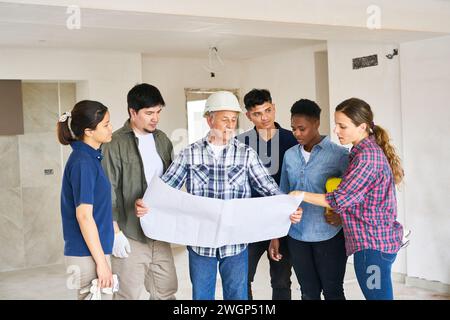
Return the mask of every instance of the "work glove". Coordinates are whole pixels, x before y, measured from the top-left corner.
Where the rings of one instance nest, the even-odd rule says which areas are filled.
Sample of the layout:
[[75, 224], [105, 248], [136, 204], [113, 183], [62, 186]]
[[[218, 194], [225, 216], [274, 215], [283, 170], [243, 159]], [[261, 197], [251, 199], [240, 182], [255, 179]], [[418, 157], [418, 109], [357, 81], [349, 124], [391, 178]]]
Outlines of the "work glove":
[[98, 285], [98, 279], [95, 279], [91, 281], [91, 285], [89, 288], [85, 288], [80, 291], [81, 294], [85, 293], [89, 292], [90, 293], [86, 296], [85, 300], [102, 300], [102, 293], [105, 294], [111, 295], [118, 291], [119, 289], [119, 283], [118, 278], [116, 274], [113, 274], [113, 282], [112, 287], [108, 288], [103, 288], [101, 289]]
[[113, 250], [112, 254], [116, 257], [121, 258], [126, 258], [128, 257], [128, 253], [131, 253], [131, 248], [128, 240], [121, 230], [120, 232], [116, 233], [114, 239]]

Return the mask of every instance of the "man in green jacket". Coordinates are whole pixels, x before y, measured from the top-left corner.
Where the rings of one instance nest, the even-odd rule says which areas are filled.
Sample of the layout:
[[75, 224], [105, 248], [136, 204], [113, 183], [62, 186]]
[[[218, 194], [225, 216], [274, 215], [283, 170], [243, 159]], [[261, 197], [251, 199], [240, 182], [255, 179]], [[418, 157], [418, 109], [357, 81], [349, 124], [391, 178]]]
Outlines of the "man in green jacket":
[[135, 86], [129, 91], [127, 98], [129, 118], [125, 123], [123, 127], [113, 133], [112, 141], [103, 147], [104, 158], [102, 163], [112, 187], [113, 224], [115, 233], [112, 262], [112, 271], [119, 276], [120, 288], [113, 299], [139, 299], [142, 292], [143, 286], [150, 294], [150, 299], [175, 299], [178, 283], [171, 247], [168, 243], [147, 238], [141, 229], [140, 222], [135, 213], [135, 200], [143, 197], [148, 183], [154, 175], [162, 176], [171, 163], [173, 148], [172, 144], [164, 132], [156, 129], [160, 117], [160, 113], [165, 103], [159, 90], [151, 85], [144, 83]]

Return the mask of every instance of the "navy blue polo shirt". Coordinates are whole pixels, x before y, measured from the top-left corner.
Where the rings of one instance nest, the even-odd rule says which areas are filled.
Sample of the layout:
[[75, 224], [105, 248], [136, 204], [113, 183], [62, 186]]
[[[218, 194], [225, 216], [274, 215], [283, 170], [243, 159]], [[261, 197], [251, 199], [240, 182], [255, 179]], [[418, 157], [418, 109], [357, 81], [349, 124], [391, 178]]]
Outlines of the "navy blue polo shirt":
[[[275, 126], [277, 130], [275, 134], [270, 140], [266, 141], [260, 137], [255, 127], [251, 130], [244, 132], [236, 137], [239, 141], [253, 148], [258, 153], [259, 157], [269, 172], [269, 173], [279, 186], [280, 182], [281, 172], [284, 155], [286, 151], [298, 143], [293, 135], [292, 131], [283, 128], [275, 121]], [[261, 196], [257, 191], [252, 188], [252, 198]]]
[[63, 177], [61, 196], [61, 206], [63, 233], [65, 242], [64, 253], [65, 256], [92, 256], [82, 235], [76, 216], [76, 208], [81, 204], [88, 204], [93, 205], [93, 216], [97, 226], [102, 247], [105, 254], [111, 254], [114, 238], [112, 212], [111, 185], [103, 170], [101, 163], [102, 158], [101, 150], [96, 150], [87, 144], [81, 141], [76, 141], [70, 144], [73, 150], [66, 164]]

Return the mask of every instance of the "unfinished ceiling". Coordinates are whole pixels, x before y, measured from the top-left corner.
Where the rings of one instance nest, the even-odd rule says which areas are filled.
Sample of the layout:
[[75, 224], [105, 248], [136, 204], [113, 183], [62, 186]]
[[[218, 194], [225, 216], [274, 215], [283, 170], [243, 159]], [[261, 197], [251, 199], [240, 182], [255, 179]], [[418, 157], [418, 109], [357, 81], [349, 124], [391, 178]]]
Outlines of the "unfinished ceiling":
[[81, 28], [69, 30], [66, 24], [69, 15], [66, 6], [56, 6], [0, 2], [0, 47], [16, 47], [113, 50], [140, 52], [151, 55], [162, 56], [206, 57], [210, 46], [217, 46], [223, 59], [246, 59], [311, 45], [325, 43], [326, 40], [341, 40], [372, 41], [392, 43], [435, 37], [437, 33], [390, 30], [370, 30], [366, 28], [247, 20], [200, 17], [182, 15], [81, 8]]

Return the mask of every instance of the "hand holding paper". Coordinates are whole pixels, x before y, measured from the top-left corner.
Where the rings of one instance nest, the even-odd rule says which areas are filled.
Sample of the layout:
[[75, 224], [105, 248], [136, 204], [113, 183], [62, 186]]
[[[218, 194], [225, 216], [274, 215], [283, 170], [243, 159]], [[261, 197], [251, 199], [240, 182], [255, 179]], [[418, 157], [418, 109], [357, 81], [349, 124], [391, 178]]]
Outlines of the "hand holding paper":
[[290, 215], [290, 220], [292, 224], [300, 223], [302, 215], [303, 211], [302, 208], [299, 207], [294, 213]]
[[179, 244], [204, 247], [216, 248], [226, 245], [255, 242], [282, 237], [288, 233], [291, 224], [301, 220], [301, 210], [297, 210], [302, 200], [301, 196], [297, 197], [285, 195], [258, 198], [223, 200], [197, 196], [171, 188], [159, 178], [155, 177], [151, 182], [143, 198], [144, 205], [151, 210], [151, 214], [147, 214], [140, 219], [142, 228], [146, 236], [153, 239]]
[[149, 212], [149, 210], [146, 206], [143, 200], [144, 199], [137, 199], [135, 202], [135, 208], [136, 216], [140, 218], [142, 217]]

